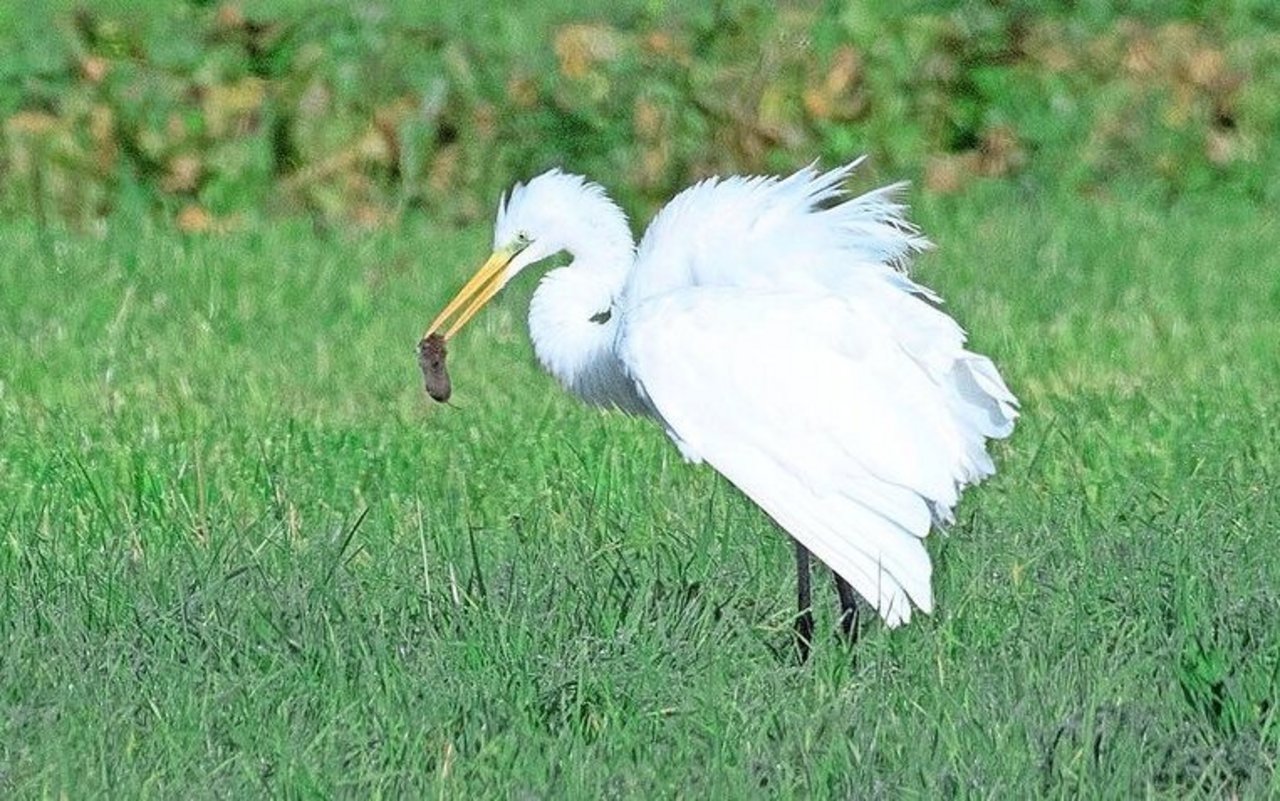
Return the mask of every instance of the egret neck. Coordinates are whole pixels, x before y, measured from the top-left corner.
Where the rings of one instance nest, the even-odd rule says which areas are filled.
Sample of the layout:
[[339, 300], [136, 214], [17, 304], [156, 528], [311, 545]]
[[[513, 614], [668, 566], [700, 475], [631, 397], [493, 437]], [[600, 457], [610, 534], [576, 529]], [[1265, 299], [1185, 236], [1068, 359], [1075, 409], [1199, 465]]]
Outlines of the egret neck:
[[530, 335], [539, 361], [567, 389], [591, 403], [641, 414], [650, 411], [613, 350], [622, 316], [617, 305], [635, 258], [635, 243], [626, 216], [599, 185], [554, 169], [518, 186], [501, 202], [494, 232], [493, 253], [427, 329], [424, 338], [440, 331], [449, 339], [523, 269], [562, 252], [569, 254], [570, 264], [545, 273], [533, 297], [529, 317]]
[[565, 388], [590, 403], [644, 415], [648, 410], [613, 348], [622, 318], [617, 306], [634, 258], [634, 247], [625, 217], [613, 203], [584, 203], [579, 207], [580, 219], [573, 236], [561, 249], [573, 259], [568, 265], [546, 272], [531, 299], [529, 318], [530, 336], [539, 361]]

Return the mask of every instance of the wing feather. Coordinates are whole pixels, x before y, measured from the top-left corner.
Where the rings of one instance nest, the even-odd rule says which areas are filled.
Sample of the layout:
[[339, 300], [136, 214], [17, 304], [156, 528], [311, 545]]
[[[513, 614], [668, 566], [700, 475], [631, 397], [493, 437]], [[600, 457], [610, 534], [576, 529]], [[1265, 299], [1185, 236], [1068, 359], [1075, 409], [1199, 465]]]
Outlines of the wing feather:
[[906, 276], [907, 261], [930, 244], [904, 216], [896, 184], [850, 198], [841, 186], [858, 162], [822, 174], [811, 166], [786, 177], [707, 179], [680, 194], [658, 214], [642, 239], [620, 301], [623, 319], [614, 348], [630, 377], [687, 459], [710, 463], [869, 601], [891, 626], [908, 621], [912, 605], [931, 610], [930, 561], [922, 542], [935, 522], [949, 522], [961, 489], [995, 472], [985, 441], [1011, 433], [1018, 403], [988, 358], [965, 350], [965, 332], [935, 305], [939, 296]]
[[[891, 321], [866, 298], [836, 296], [818, 291], [768, 292], [746, 287], [707, 286], [687, 288], [651, 298], [629, 309], [618, 345], [619, 357], [686, 456], [710, 463], [878, 609], [890, 626], [909, 621], [912, 602], [927, 613], [932, 607], [930, 559], [922, 543], [935, 519], [946, 519], [963, 485], [991, 473], [984, 438], [1001, 429], [989, 412], [1012, 398], [988, 361], [962, 350], [958, 334], [948, 357], [910, 358]], [[958, 370], [971, 379], [966, 384], [953, 380]]]

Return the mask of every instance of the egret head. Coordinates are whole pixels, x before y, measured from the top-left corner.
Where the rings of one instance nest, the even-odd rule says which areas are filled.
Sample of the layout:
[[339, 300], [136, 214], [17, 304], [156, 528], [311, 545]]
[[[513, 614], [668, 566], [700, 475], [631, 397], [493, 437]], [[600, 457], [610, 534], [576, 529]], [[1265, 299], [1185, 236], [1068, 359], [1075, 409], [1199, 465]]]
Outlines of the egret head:
[[622, 250], [629, 257], [635, 245], [625, 217], [600, 186], [581, 177], [553, 169], [534, 178], [526, 184], [518, 184], [500, 201], [494, 230], [493, 253], [427, 329], [427, 336], [444, 327], [444, 337], [451, 337], [511, 280], [525, 268], [562, 252], [568, 252], [577, 258], [603, 251], [606, 258], [615, 257]]

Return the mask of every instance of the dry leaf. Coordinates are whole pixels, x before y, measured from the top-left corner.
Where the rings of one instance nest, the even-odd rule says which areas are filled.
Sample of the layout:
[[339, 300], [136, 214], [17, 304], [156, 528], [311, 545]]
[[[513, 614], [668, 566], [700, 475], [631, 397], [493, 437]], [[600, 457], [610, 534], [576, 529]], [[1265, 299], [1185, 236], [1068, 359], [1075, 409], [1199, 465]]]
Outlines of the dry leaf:
[[102, 174], [109, 173], [114, 165], [118, 149], [115, 134], [114, 113], [110, 106], [103, 104], [96, 104], [90, 112], [88, 129], [94, 146], [94, 159], [97, 170]]
[[971, 150], [962, 153], [937, 155], [930, 157], [926, 165], [924, 175], [924, 183], [927, 190], [936, 194], [950, 194], [961, 190], [977, 175], [981, 166], [981, 157], [979, 153]]
[[218, 27], [227, 30], [239, 29], [245, 25], [245, 17], [239, 6], [233, 3], [225, 3], [217, 9], [215, 16], [215, 22]]
[[1213, 89], [1222, 86], [1226, 81], [1226, 59], [1222, 52], [1210, 47], [1200, 47], [1187, 58], [1186, 69], [1189, 80], [1194, 84], [1204, 89]]
[[659, 188], [664, 186], [668, 168], [670, 163], [669, 149], [663, 142], [640, 150], [640, 160], [637, 166], [636, 182], [644, 189], [650, 190]]
[[370, 230], [382, 227], [394, 221], [394, 216], [384, 208], [369, 202], [365, 202], [355, 205], [351, 212], [351, 221], [359, 227]]
[[107, 59], [94, 55], [88, 55], [81, 60], [79, 65], [81, 73], [86, 80], [95, 85], [101, 83], [110, 69], [110, 63]]
[[980, 148], [980, 167], [983, 175], [997, 177], [1005, 176], [1018, 169], [1025, 163], [1025, 154], [1018, 140], [1015, 130], [1011, 126], [1000, 125], [987, 129], [982, 134]]
[[169, 161], [167, 173], [161, 180], [161, 188], [167, 192], [174, 193], [191, 192], [197, 188], [203, 171], [202, 165], [198, 157], [192, 154], [179, 154]]
[[823, 89], [816, 87], [810, 87], [803, 90], [802, 99], [807, 115], [812, 119], [824, 121], [831, 119], [833, 115], [831, 98]]
[[5, 124], [6, 132], [12, 135], [37, 135], [47, 133], [53, 130], [57, 124], [57, 118], [44, 112], [22, 111], [10, 116]]
[[522, 109], [531, 109], [537, 105], [539, 95], [537, 83], [528, 76], [512, 76], [506, 84], [506, 95], [512, 106]]
[[652, 141], [661, 139], [664, 126], [663, 114], [661, 108], [649, 99], [641, 97], [636, 99], [633, 111], [633, 126], [638, 139]]
[[212, 229], [213, 219], [207, 210], [196, 204], [187, 204], [179, 212], [176, 219], [176, 223], [179, 229], [185, 233], [205, 233]]
[[206, 91], [203, 98], [203, 110], [210, 134], [217, 139], [229, 134], [242, 135], [247, 133], [266, 98], [266, 84], [261, 78], [249, 77], [232, 84], [216, 85]]
[[493, 105], [485, 102], [477, 103], [473, 110], [472, 123], [477, 136], [482, 139], [492, 139], [496, 135], [498, 126], [498, 114]]
[[1212, 129], [1206, 134], [1205, 149], [1206, 158], [1212, 163], [1219, 166], [1225, 166], [1239, 159], [1242, 154], [1241, 143], [1239, 137], [1231, 132], [1218, 129]]
[[581, 79], [587, 76], [596, 65], [616, 59], [621, 50], [621, 36], [609, 26], [597, 24], [571, 24], [560, 27], [555, 33], [553, 47], [558, 59], [561, 74], [572, 79]]
[[460, 169], [461, 149], [457, 142], [440, 147], [436, 152], [431, 162], [426, 179], [427, 185], [437, 194], [445, 194], [453, 188]]
[[1136, 76], [1145, 77], [1152, 75], [1157, 71], [1159, 60], [1154, 42], [1144, 35], [1131, 41], [1127, 47], [1123, 59], [1123, 66], [1130, 73]]
[[643, 39], [641, 45], [646, 52], [672, 61], [682, 66], [688, 66], [692, 60], [687, 47], [668, 33], [664, 31], [651, 31]]
[[843, 45], [836, 52], [826, 76], [824, 88], [829, 96], [836, 97], [851, 90], [860, 79], [862, 71], [862, 60], [860, 55], [852, 46]]

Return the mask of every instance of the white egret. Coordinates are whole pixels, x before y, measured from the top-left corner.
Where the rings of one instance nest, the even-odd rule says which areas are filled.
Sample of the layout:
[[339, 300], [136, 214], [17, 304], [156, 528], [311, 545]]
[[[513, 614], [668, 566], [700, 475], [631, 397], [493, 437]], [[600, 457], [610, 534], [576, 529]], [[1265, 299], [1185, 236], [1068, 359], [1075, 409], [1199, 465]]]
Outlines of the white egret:
[[935, 525], [949, 523], [961, 490], [995, 472], [985, 441], [1011, 434], [1019, 405], [989, 358], [965, 349], [966, 333], [937, 306], [938, 296], [906, 275], [911, 258], [931, 245], [905, 217], [897, 183], [851, 198], [841, 185], [861, 160], [822, 174], [811, 166], [786, 177], [739, 177], [704, 180], [678, 195], [656, 215], [637, 248], [626, 217], [598, 184], [554, 169], [514, 188], [498, 205], [493, 254], [432, 323], [426, 335], [451, 337], [522, 269], [565, 251], [572, 262], [544, 274], [532, 298], [528, 324], [538, 360], [563, 386], [587, 402], [655, 418], [688, 461], [710, 463], [796, 540], [799, 604], [797, 631], [803, 656], [812, 633], [809, 585], [810, 552], [835, 573], [846, 634], [855, 632], [858, 593], [892, 627], [909, 621], [913, 608], [932, 611], [931, 561], [922, 541]]

